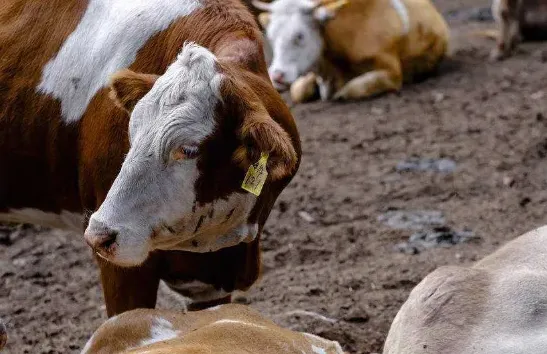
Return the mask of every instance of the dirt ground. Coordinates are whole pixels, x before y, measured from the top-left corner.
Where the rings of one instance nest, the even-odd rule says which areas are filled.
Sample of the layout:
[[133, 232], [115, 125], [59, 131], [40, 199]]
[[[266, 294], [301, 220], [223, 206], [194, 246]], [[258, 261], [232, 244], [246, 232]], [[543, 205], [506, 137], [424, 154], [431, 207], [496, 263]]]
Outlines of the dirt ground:
[[[361, 102], [344, 104], [314, 103], [294, 107], [293, 111], [301, 132], [304, 154], [298, 175], [281, 196], [269, 219], [263, 239], [264, 271], [262, 279], [247, 293], [237, 295], [236, 301], [250, 304], [282, 325], [338, 340], [349, 353], [379, 353], [391, 321], [413, 287], [430, 271], [444, 264], [469, 264], [489, 253], [505, 242], [547, 221], [547, 44], [535, 43], [525, 44], [516, 56], [504, 62], [491, 64], [486, 60], [493, 41], [472, 34], [473, 30], [493, 27], [493, 23], [477, 21], [473, 10], [490, 4], [482, 0], [436, 0], [437, 5], [447, 17], [453, 32], [453, 54], [438, 77], [404, 88], [403, 92]], [[20, 228], [11, 234], [10, 240], [0, 238], [0, 315], [7, 323], [9, 338], [6, 353], [62, 353], [77, 352], [96, 328], [106, 319], [96, 266], [81, 236], [55, 231]], [[415, 230], [393, 228], [378, 218], [385, 212], [398, 211], [442, 211], [449, 229], [471, 231], [475, 237], [474, 241], [447, 247], [431, 248], [405, 253], [398, 251], [396, 245], [407, 240]], [[456, 164], [454, 172], [416, 171], [399, 171], [396, 165], [412, 157], [453, 160]], [[159, 306], [165, 308], [181, 308], [180, 301], [162, 291]]]

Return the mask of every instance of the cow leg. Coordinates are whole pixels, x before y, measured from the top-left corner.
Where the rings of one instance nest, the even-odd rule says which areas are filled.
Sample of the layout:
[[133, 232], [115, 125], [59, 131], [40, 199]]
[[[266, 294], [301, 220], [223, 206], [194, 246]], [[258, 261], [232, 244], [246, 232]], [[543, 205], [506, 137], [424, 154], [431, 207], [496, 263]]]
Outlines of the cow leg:
[[338, 91], [335, 94], [333, 98], [336, 100], [353, 100], [365, 98], [391, 91], [396, 91], [400, 89], [402, 85], [402, 78], [400, 74], [396, 75], [386, 70], [374, 70], [359, 76], [351, 80]]
[[490, 55], [490, 60], [500, 60], [505, 58], [510, 55], [517, 45], [520, 40], [520, 30], [519, 17], [521, 5], [521, 0], [497, 0], [493, 2], [493, 13], [499, 27], [499, 35], [496, 46], [492, 51]]
[[133, 268], [122, 268], [97, 257], [100, 270], [101, 279], [108, 317], [114, 316], [123, 312], [138, 308], [154, 308], [156, 304], [157, 294], [160, 279], [159, 274], [158, 263], [156, 257], [152, 256], [143, 265]]
[[322, 101], [326, 101], [330, 99], [332, 97], [333, 91], [333, 87], [332, 80], [321, 78], [323, 77], [317, 77], [317, 83], [319, 90], [319, 94]]
[[310, 72], [306, 75], [300, 77], [292, 84], [290, 89], [291, 99], [294, 103], [301, 103], [313, 100], [317, 90], [317, 77], [315, 73]]

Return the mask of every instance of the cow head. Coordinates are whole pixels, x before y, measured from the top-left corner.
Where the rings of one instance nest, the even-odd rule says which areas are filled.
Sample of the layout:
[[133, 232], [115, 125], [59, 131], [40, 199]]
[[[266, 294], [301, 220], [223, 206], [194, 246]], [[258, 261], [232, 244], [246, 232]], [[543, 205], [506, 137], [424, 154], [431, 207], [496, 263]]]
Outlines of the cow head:
[[161, 76], [147, 75], [126, 70], [114, 75], [111, 86], [111, 96], [119, 106], [130, 113], [129, 130], [130, 147], [119, 173], [99, 209], [91, 216], [85, 235], [86, 240], [100, 256], [121, 266], [133, 266], [142, 263], [154, 249], [208, 252], [254, 239], [259, 227], [256, 220], [250, 221], [249, 217], [258, 199], [240, 187], [249, 167], [259, 159], [262, 153], [268, 153], [267, 170], [269, 174], [262, 193], [268, 193], [269, 184], [293, 175], [298, 159], [293, 142], [287, 132], [271, 117], [256, 93], [240, 77], [244, 71], [218, 59], [207, 49], [194, 44], [186, 44], [176, 59]]
[[321, 26], [327, 21], [335, 16], [337, 10], [348, 2], [345, 0], [277, 0], [271, 3], [266, 3], [259, 1], [253, 1], [254, 6], [265, 11], [259, 15], [259, 21], [266, 31], [266, 35], [273, 50], [273, 58], [269, 70], [270, 77], [277, 90], [286, 91], [297, 78], [315, 69], [320, 60], [323, 51], [324, 43]]

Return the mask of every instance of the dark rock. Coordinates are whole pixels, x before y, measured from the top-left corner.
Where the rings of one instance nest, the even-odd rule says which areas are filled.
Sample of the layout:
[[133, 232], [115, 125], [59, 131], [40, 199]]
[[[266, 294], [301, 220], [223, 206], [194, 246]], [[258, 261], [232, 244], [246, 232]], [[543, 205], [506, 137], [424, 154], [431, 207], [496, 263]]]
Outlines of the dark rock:
[[323, 290], [319, 288], [312, 288], [308, 290], [307, 295], [312, 296], [317, 296], [322, 294], [323, 292]]
[[527, 197], [522, 198], [519, 202], [519, 204], [521, 207], [525, 207], [531, 202], [531, 198]]
[[369, 321], [369, 315], [363, 312], [357, 311], [352, 311], [342, 319], [345, 320], [343, 321], [354, 323], [365, 323]]

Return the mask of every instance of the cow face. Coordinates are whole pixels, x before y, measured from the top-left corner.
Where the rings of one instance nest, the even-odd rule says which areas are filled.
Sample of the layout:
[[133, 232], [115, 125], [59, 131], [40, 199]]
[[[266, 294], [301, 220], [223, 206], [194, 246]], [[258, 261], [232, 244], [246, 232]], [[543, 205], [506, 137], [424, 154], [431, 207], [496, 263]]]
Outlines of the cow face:
[[275, 87], [280, 91], [286, 90], [298, 78], [314, 70], [320, 60], [323, 50], [324, 44], [321, 27], [325, 22], [333, 17], [337, 8], [344, 4], [339, 1], [331, 1], [323, 6], [324, 2], [311, 0], [277, 0], [271, 3], [253, 2], [256, 7], [266, 11], [259, 16], [259, 21], [266, 31], [267, 38], [273, 50], [273, 56], [269, 71], [270, 77]]
[[249, 216], [257, 200], [256, 196], [243, 190], [240, 185], [249, 166], [258, 160], [262, 152], [269, 153], [268, 165], [269, 179], [263, 189], [268, 189], [268, 183], [290, 175], [295, 168], [297, 157], [290, 137], [270, 116], [252, 89], [238, 80], [238, 72], [227, 67], [205, 48], [188, 43], [164, 75], [157, 77], [125, 71], [115, 76], [112, 83], [112, 95], [117, 104], [131, 113], [129, 127], [130, 148], [119, 173], [100, 208], [91, 217], [85, 235], [87, 241], [99, 255], [121, 266], [139, 265], [154, 249], [208, 252], [254, 239], [259, 231], [256, 222], [249, 221]]

